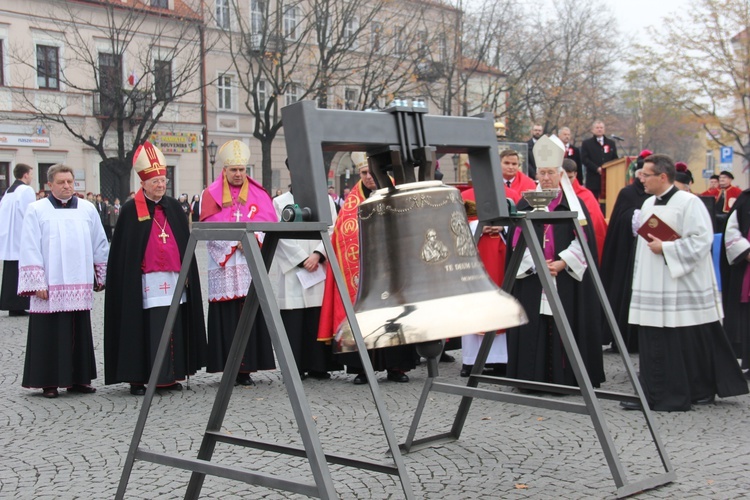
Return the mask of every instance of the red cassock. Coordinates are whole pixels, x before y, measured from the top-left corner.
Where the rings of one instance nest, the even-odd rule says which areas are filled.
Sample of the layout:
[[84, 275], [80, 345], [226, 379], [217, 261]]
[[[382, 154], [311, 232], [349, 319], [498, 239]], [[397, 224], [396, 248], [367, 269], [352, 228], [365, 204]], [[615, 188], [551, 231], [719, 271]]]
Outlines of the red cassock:
[[[492, 235], [483, 234], [478, 242], [477, 247], [480, 257], [490, 278], [500, 287], [504, 278], [506, 251], [506, 245], [504, 240], [500, 234]], [[464, 201], [476, 202], [474, 188], [463, 191], [461, 195]], [[506, 187], [506, 197], [512, 199], [517, 203], [521, 196], [515, 191]], [[467, 209], [467, 215], [470, 222], [477, 220], [475, 205], [473, 210]]]
[[512, 181], [512, 190], [516, 191], [520, 197], [523, 192], [530, 190], [536, 190], [537, 186], [536, 182], [528, 176], [524, 174], [519, 170]]
[[594, 234], [596, 240], [597, 256], [598, 263], [601, 264], [602, 255], [607, 229], [607, 223], [601, 210], [600, 205], [590, 190], [580, 184], [576, 178], [572, 184], [576, 195], [585, 205], [589, 212], [590, 217]]

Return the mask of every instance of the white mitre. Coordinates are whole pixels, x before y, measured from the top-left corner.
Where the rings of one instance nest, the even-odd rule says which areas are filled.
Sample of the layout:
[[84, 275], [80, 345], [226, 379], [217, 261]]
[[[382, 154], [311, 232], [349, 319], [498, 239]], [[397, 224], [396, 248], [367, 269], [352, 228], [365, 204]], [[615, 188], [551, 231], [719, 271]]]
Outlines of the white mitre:
[[571, 183], [562, 167], [562, 165], [565, 155], [565, 147], [561, 140], [556, 136], [542, 136], [535, 144], [533, 148], [533, 153], [537, 169], [553, 167], [558, 169], [562, 173], [560, 182], [560, 186], [568, 202], [570, 210], [578, 213], [578, 220], [584, 225], [587, 223], [585, 214], [582, 209], [578, 198], [575, 194]]

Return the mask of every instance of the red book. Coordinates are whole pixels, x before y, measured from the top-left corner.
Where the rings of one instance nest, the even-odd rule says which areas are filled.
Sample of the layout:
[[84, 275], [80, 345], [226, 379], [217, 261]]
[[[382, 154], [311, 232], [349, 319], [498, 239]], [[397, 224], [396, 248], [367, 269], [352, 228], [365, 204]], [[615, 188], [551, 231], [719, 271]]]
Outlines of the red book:
[[680, 235], [672, 228], [656, 215], [652, 214], [641, 226], [638, 230], [637, 233], [644, 238], [648, 242], [652, 241], [647, 234], [650, 234], [663, 241], [674, 241], [680, 238]]

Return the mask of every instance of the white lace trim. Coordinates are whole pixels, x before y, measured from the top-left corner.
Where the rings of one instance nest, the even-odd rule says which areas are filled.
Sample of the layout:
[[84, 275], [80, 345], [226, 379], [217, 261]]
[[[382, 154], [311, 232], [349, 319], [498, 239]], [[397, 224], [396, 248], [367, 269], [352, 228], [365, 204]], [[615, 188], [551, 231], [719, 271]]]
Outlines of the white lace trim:
[[98, 264], [95, 264], [95, 280], [98, 286], [105, 285], [106, 281], [107, 267], [107, 263], [102, 263]]
[[240, 264], [233, 266], [227, 266], [222, 268], [210, 269], [208, 272], [209, 301], [213, 302], [229, 300], [244, 297], [246, 296], [251, 282], [251, 277], [249, 269], [246, 264]]
[[93, 305], [93, 283], [85, 284], [63, 285], [54, 285], [49, 287], [48, 294], [48, 300], [44, 300], [32, 295], [30, 303], [30, 311], [36, 313], [48, 313], [91, 310]]
[[40, 266], [24, 266], [19, 269], [18, 294], [25, 293], [34, 292], [47, 289], [47, 283], [44, 269]]

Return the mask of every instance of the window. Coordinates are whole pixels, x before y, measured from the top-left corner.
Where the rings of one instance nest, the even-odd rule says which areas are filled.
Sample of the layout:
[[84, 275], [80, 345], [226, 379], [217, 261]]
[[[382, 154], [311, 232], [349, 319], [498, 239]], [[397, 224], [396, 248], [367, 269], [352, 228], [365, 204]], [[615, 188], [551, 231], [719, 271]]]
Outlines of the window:
[[442, 34], [438, 40], [439, 61], [444, 62], [448, 61], [448, 53], [447, 40], [445, 34]]
[[48, 170], [57, 163], [38, 163], [38, 177], [40, 189], [45, 189], [45, 192], [48, 188], [47, 184], [48, 182]]
[[374, 53], [379, 53], [382, 48], [382, 24], [379, 22], [372, 22], [371, 25], [371, 37], [370, 35], [371, 51]]
[[41, 45], [37, 45], [36, 49], [37, 61], [37, 84], [40, 89], [59, 89], [59, 64], [58, 47], [47, 46]]
[[122, 71], [121, 56], [117, 54], [99, 53], [98, 57], [99, 61], [99, 112], [95, 114], [102, 116], [110, 116], [118, 112], [121, 108], [118, 105], [121, 94], [122, 80]]
[[299, 100], [298, 89], [298, 85], [293, 83], [294, 84], [290, 84], [285, 95], [285, 103], [287, 106], [296, 102]]
[[229, 75], [220, 75], [217, 82], [218, 94], [218, 100], [217, 107], [221, 110], [233, 110], [232, 95], [232, 77]]
[[260, 110], [264, 110], [266, 107], [266, 102], [267, 98], [266, 91], [266, 86], [265, 81], [258, 81], [257, 90], [257, 96]]
[[172, 96], [172, 79], [171, 62], [167, 61], [157, 61], [154, 62], [154, 92], [157, 99], [164, 101], [169, 100]]
[[351, 49], [356, 50], [358, 46], [356, 38], [357, 33], [358, 29], [358, 21], [356, 18], [352, 18], [347, 20], [344, 27], [344, 35], [347, 42], [351, 44]]
[[217, 26], [224, 29], [229, 29], [230, 25], [230, 13], [229, 0], [216, 0], [216, 12], [215, 14]]
[[0, 38], [0, 86], [5, 86], [4, 71], [4, 51], [3, 53], [4, 45], [4, 40]]
[[266, 9], [266, 3], [262, 0], [251, 0], [251, 34], [261, 34], [264, 32], [265, 24], [264, 14]]
[[419, 31], [417, 34], [417, 44], [418, 58], [422, 59], [426, 58], [428, 54], [427, 47], [427, 31]]
[[404, 26], [396, 26], [394, 29], [395, 36], [394, 55], [403, 55], [405, 51], [404, 42]]
[[352, 88], [345, 88], [345, 101], [344, 105], [345, 109], [350, 110], [357, 109], [357, 90]]
[[171, 165], [166, 165], [166, 172], [167, 182], [165, 195], [174, 198], [175, 196], [175, 188], [176, 190], [175, 181], [175, 166]]
[[5, 193], [5, 192], [9, 187], [11, 183], [12, 176], [12, 172], [10, 166], [10, 162], [0, 162], [0, 200]]
[[284, 26], [284, 35], [286, 39], [296, 40], [298, 35], [297, 33], [298, 17], [298, 8], [295, 6], [290, 6], [285, 9], [283, 18]]
[[169, 0], [151, 0], [151, 6], [153, 7], [165, 9], [169, 9]]

